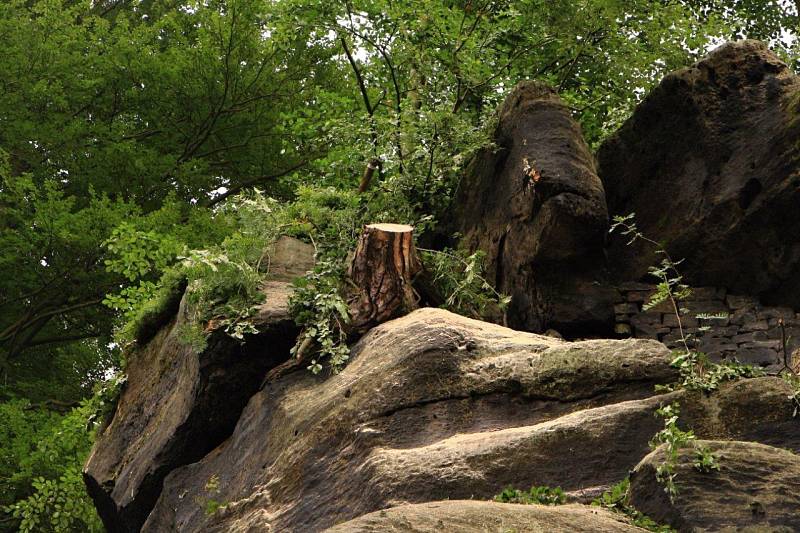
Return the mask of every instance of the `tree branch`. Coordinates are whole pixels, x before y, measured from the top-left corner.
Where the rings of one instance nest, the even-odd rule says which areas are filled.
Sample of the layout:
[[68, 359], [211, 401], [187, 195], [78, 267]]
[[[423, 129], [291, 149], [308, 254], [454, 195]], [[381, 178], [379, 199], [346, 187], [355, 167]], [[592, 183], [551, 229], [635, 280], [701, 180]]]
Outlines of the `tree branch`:
[[80, 401], [67, 402], [51, 399], [39, 403], [27, 405], [24, 409], [27, 410], [34, 410], [43, 408], [60, 412], [65, 413], [80, 405]]
[[27, 348], [48, 344], [53, 344], [66, 342], [70, 342], [92, 338], [96, 338], [100, 337], [100, 334], [96, 332], [87, 332], [79, 334], [62, 336], [52, 336], [39, 339], [35, 339], [27, 343], [24, 347]]
[[259, 176], [251, 179], [241, 184], [231, 188], [206, 202], [205, 207], [212, 207], [220, 202], [233, 195], [237, 194], [244, 189], [255, 185], [263, 181], [274, 179], [284, 176], [308, 164], [308, 160], [304, 159], [295, 165], [275, 174]]
[[368, 115], [372, 117], [374, 112], [374, 108], [371, 105], [363, 77], [347, 45], [345, 38], [341, 36], [340, 40], [347, 58], [352, 68], [356, 78]]
[[42, 320], [57, 315], [66, 313], [88, 307], [100, 304], [102, 302], [102, 298], [90, 300], [68, 306], [55, 309], [42, 313], [26, 320], [27, 323], [22, 323], [18, 321], [5, 329], [0, 335], [0, 341], [8, 340], [12, 335], [16, 335], [16, 332], [25, 330]]

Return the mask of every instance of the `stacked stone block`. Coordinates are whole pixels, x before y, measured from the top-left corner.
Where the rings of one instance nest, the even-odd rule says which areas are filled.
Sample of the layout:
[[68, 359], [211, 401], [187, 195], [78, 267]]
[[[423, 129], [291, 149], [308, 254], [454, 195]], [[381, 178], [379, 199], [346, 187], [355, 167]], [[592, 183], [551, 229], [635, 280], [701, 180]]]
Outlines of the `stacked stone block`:
[[[763, 306], [755, 298], [727, 293], [725, 289], [709, 287], [695, 288], [689, 298], [678, 304], [689, 311], [681, 314], [680, 323], [671, 302], [665, 302], [645, 311], [643, 306], [655, 292], [655, 285], [631, 282], [618, 286], [620, 297], [614, 308], [616, 319], [615, 332], [622, 337], [648, 338], [658, 340], [671, 348], [682, 348], [681, 326], [684, 333], [696, 339], [690, 347], [705, 353], [716, 361], [736, 358], [739, 362], [757, 365], [772, 370], [779, 370], [784, 365], [784, 338], [787, 357], [800, 346], [800, 314], [789, 308]], [[710, 315], [725, 314], [725, 319], [698, 319], [697, 315]], [[706, 332], [701, 327], [710, 327]]]

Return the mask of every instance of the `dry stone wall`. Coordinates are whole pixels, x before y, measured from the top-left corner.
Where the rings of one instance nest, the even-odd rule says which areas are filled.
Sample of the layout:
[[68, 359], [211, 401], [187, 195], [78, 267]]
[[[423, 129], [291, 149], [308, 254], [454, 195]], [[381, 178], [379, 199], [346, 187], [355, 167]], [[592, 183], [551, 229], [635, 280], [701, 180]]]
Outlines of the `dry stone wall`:
[[[779, 370], [784, 364], [784, 338], [786, 342], [786, 351], [790, 354], [800, 346], [800, 314], [788, 307], [773, 307], [763, 306], [753, 297], [730, 294], [723, 288], [703, 287], [694, 289], [691, 297], [679, 305], [689, 311], [681, 317], [681, 324], [685, 332], [697, 337], [696, 347], [716, 360], [736, 358], [741, 362]], [[659, 340], [671, 348], [682, 347], [678, 320], [670, 302], [664, 302], [646, 311], [642, 307], [655, 291], [655, 286], [643, 283], [632, 282], [619, 285], [619, 298], [614, 307], [616, 322], [615, 331], [619, 336]], [[704, 320], [695, 318], [700, 314], [727, 314], [725, 319]], [[711, 327], [707, 332], [698, 330], [702, 326]]]

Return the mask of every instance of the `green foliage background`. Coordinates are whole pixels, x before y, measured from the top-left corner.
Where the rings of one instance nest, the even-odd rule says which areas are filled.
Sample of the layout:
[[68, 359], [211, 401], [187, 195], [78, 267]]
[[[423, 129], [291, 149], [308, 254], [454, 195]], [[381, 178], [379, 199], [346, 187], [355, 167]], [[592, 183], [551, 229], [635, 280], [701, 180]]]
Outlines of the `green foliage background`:
[[[79, 473], [108, 395], [100, 384], [121, 367], [125, 327], [153, 308], [164, 288], [184, 278], [208, 281], [195, 295], [203, 319], [230, 314], [229, 327], [241, 333], [260, 270], [257, 260], [270, 239], [283, 232], [313, 241], [324, 260], [342, 261], [364, 220], [413, 223], [421, 234], [436, 227], [470, 153], [489, 142], [495, 107], [519, 79], [537, 78], [553, 83], [573, 110], [593, 146], [615, 129], [666, 71], [691, 63], [714, 43], [744, 36], [768, 39], [787, 60], [796, 62], [791, 36], [798, 25], [794, 6], [774, 0], [406, 0], [280, 0], [5, 0], [0, 7], [0, 344], [0, 531], [88, 531], [100, 527], [81, 486]], [[300, 306], [306, 325], [318, 324], [337, 301], [322, 298], [320, 306]], [[365, 195], [354, 194], [366, 163], [380, 159], [380, 170]], [[476, 309], [465, 297], [482, 289], [447, 278], [462, 309]], [[230, 199], [253, 186], [262, 190], [258, 208], [242, 209], [253, 196]], [[323, 278], [305, 301], [331, 290]], [[266, 225], [258, 214], [265, 205], [275, 212]], [[439, 255], [435, 266], [446, 273]]]

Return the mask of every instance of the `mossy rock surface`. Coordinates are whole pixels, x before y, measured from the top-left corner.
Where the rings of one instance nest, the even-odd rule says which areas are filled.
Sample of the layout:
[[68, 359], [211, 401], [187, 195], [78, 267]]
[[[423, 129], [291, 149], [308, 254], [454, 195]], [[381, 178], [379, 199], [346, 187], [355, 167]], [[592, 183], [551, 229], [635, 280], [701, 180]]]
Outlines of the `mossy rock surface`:
[[[678, 493], [672, 502], [667, 498], [662, 485], [656, 478], [656, 467], [665, 460], [665, 448], [661, 446], [642, 460], [631, 477], [631, 501], [634, 506], [658, 522], [670, 524], [683, 532], [792, 532], [800, 530], [800, 457], [790, 451], [753, 442], [729, 441], [701, 441], [681, 450], [675, 470]], [[719, 470], [700, 471], [693, 465], [697, 452], [702, 448], [713, 454]]]
[[[372, 329], [353, 349], [351, 362], [338, 376], [314, 376], [302, 367], [268, 382], [251, 400], [231, 438], [201, 461], [176, 470], [165, 479], [164, 492], [145, 526], [150, 530], [211, 531], [246, 530], [317, 531], [393, 505], [457, 498], [489, 499], [507, 486], [560, 485], [567, 491], [609, 485], [624, 477], [648, 449], [647, 442], [661, 424], [652, 411], [675, 395], [653, 396], [654, 385], [676, 380], [676, 370], [670, 366], [671, 353], [661, 344], [646, 340], [569, 342], [468, 319], [443, 310], [426, 308]], [[211, 517], [193, 502], [208, 497], [204, 484], [217, 474], [221, 491], [214, 499], [231, 503]]]
[[[598, 172], [605, 188], [609, 213], [620, 216], [635, 212], [638, 229], [650, 238], [663, 243], [672, 257], [684, 259], [679, 268], [689, 285], [725, 287], [733, 294], [760, 295], [764, 304], [800, 308], [800, 234], [792, 229], [800, 226], [800, 123], [797, 119], [797, 103], [800, 96], [800, 79], [763, 41], [743, 40], [724, 44], [693, 65], [667, 75], [640, 104], [626, 123], [602, 144], [598, 152]], [[628, 247], [626, 237], [612, 236], [608, 255], [613, 275], [621, 281], [646, 279], [648, 267], [662, 261], [651, 245], [640, 241]]]
[[291, 280], [313, 266], [313, 247], [287, 236], [279, 240], [266, 252], [272, 273], [262, 287], [265, 297], [252, 320], [259, 330], [258, 334], [248, 335], [243, 343], [210, 324], [206, 325], [207, 341], [195, 346], [186, 343], [185, 328], [189, 326], [184, 283], [176, 284], [140, 323], [137, 345], [128, 356], [127, 381], [110, 424], [100, 434], [84, 469], [84, 479], [106, 528], [112, 531], [139, 531], [159, 497], [165, 477], [174, 469], [201, 459], [229, 436], [247, 402], [258, 390], [264, 375], [271, 369], [286, 361], [299, 331], [290, 312], [289, 300], [293, 291]]

